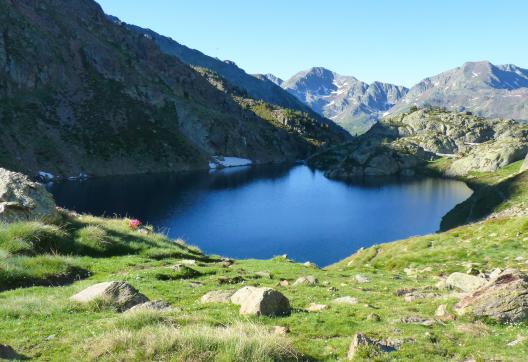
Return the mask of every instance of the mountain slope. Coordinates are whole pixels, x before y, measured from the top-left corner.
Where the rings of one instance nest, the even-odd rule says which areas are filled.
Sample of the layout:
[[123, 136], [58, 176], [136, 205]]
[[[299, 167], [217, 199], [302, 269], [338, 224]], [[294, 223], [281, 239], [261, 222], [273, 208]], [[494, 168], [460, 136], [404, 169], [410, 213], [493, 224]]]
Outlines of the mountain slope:
[[228, 60], [224, 61], [209, 56], [197, 50], [187, 47], [168, 37], [159, 34], [149, 29], [142, 28], [134, 25], [123, 23], [117, 18], [110, 16], [112, 20], [125, 26], [130, 29], [151, 39], [157, 44], [164, 53], [175, 56], [185, 63], [191, 65], [209, 69], [217, 73], [232, 84], [246, 91], [250, 97], [259, 100], [263, 100], [269, 103], [288, 108], [309, 112], [311, 110], [279, 86], [265, 77], [258, 77], [248, 74], [233, 62]]
[[466, 110], [482, 116], [497, 118], [512, 118], [520, 120], [528, 120], [528, 70], [512, 65], [494, 65], [486, 61], [479, 62], [468, 62], [459, 67], [425, 79], [410, 89], [407, 95], [389, 112], [397, 113], [407, 110], [414, 105], [421, 107], [427, 105], [445, 107], [449, 109], [461, 111]]
[[350, 76], [343, 76], [324, 68], [318, 67], [298, 73], [288, 80], [282, 83], [282, 87], [287, 90], [318, 113], [331, 119], [352, 133], [363, 133], [380, 118], [406, 94], [408, 88], [385, 83], [375, 82], [370, 85]]
[[100, 175], [176, 170], [207, 167], [208, 158], [214, 154], [240, 156], [259, 162], [283, 161], [304, 158], [314, 147], [303, 139], [271, 124], [238, 104], [229, 96], [215, 88], [200, 74], [174, 57], [163, 54], [151, 40], [110, 21], [94, 1], [23, 0], [17, 1], [0, 0], [0, 120], [2, 136], [0, 140], [0, 166], [31, 173], [42, 170], [65, 175], [82, 172]]

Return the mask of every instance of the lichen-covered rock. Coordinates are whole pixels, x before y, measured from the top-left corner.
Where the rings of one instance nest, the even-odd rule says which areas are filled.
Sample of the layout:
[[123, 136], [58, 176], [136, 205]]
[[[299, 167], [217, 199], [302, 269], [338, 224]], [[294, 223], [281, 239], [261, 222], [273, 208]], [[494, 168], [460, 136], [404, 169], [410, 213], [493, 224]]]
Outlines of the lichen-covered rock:
[[10, 222], [22, 220], [28, 220], [41, 219], [53, 216], [55, 212], [55, 203], [51, 194], [47, 191], [43, 185], [32, 181], [25, 175], [0, 168], [0, 222]]
[[116, 307], [121, 310], [126, 310], [132, 307], [149, 301], [147, 297], [137, 291], [133, 286], [126, 282], [122, 281], [111, 281], [96, 284], [89, 287], [74, 295], [70, 299], [75, 302], [85, 304], [95, 301], [100, 300], [115, 306]]
[[270, 288], [256, 288], [241, 302], [240, 313], [242, 315], [273, 316], [282, 316], [290, 314], [291, 308], [288, 300], [282, 293]]
[[466, 292], [470, 292], [477, 289], [482, 286], [486, 283], [485, 279], [473, 275], [457, 272], [450, 274], [446, 281], [446, 287], [456, 288]]
[[313, 276], [304, 276], [299, 278], [291, 285], [295, 286], [306, 285], [314, 285], [318, 284], [318, 280]]
[[461, 299], [455, 307], [457, 313], [462, 314], [470, 313], [477, 317], [485, 317], [493, 319], [501, 323], [516, 323], [528, 320], [528, 275], [517, 270], [505, 270], [496, 278], [491, 280], [486, 284], [467, 296]]

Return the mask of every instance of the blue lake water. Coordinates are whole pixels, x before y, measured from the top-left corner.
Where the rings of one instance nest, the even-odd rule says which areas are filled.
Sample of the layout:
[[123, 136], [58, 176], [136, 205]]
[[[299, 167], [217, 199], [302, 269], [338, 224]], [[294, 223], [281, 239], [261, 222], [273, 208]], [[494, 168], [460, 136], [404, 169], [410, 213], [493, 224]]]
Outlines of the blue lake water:
[[462, 182], [435, 178], [409, 179], [375, 179], [354, 183], [347, 183], [329, 180], [320, 172], [301, 165], [290, 167], [277, 165], [225, 169], [220, 171], [95, 178], [82, 182], [57, 183], [49, 186], [59, 205], [81, 212], [110, 216], [115, 214], [137, 218], [167, 233], [171, 238], [181, 238], [209, 253], [236, 258], [251, 258], [266, 259], [283, 253], [300, 262], [311, 261], [324, 266], [345, 258], [361, 247], [437, 231], [444, 214], [471, 195], [471, 190]]

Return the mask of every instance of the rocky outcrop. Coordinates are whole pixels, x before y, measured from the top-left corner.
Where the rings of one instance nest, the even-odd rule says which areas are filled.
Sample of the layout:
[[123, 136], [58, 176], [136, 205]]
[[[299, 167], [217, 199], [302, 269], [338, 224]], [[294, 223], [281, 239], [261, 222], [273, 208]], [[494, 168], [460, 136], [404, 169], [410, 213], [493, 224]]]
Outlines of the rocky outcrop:
[[462, 314], [469, 313], [477, 317], [484, 317], [493, 319], [501, 323], [516, 323], [528, 320], [528, 275], [517, 270], [510, 270], [503, 271], [497, 278], [491, 280], [483, 286], [477, 289], [469, 295], [461, 299], [455, 307], [457, 313]]
[[43, 185], [32, 181], [23, 174], [13, 172], [0, 168], [0, 222], [10, 222], [20, 220], [30, 220], [47, 218], [52, 216], [55, 212], [55, 203], [51, 194], [47, 191]]
[[412, 175], [429, 161], [435, 160], [441, 157], [447, 157], [456, 159], [446, 174], [460, 176], [473, 171], [494, 171], [524, 157], [528, 151], [528, 127], [511, 120], [488, 120], [464, 113], [454, 113], [436, 109], [414, 110], [414, 111], [381, 121], [375, 125], [365, 134], [345, 144], [328, 149], [308, 159], [308, 164], [315, 168], [322, 169], [328, 177], [336, 179], [351, 179], [366, 176]]
[[282, 293], [270, 288], [254, 288], [251, 292], [244, 297], [240, 302], [240, 314], [243, 315], [272, 316], [279, 316], [288, 315], [291, 311], [289, 301]]
[[450, 274], [446, 281], [446, 286], [452, 288], [456, 288], [461, 290], [465, 292], [469, 292], [473, 291], [486, 284], [486, 279], [476, 276], [458, 272]]
[[145, 303], [149, 301], [147, 297], [137, 291], [133, 286], [126, 282], [120, 281], [112, 281], [95, 284], [89, 287], [76, 294], [69, 299], [72, 301], [83, 304], [99, 301], [112, 305], [123, 311], [131, 308], [134, 306]]

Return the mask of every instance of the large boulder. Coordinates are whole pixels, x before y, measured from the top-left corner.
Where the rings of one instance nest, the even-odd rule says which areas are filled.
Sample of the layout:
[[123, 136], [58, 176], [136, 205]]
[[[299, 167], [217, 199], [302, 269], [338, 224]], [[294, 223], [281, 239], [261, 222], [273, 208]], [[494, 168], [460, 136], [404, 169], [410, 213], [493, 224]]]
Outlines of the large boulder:
[[0, 168], [0, 222], [11, 222], [15, 221], [40, 219], [52, 216], [55, 212], [55, 203], [51, 194], [47, 191], [43, 185], [32, 181], [25, 175]]
[[70, 298], [73, 301], [78, 303], [85, 304], [98, 300], [103, 301], [116, 307], [121, 310], [126, 310], [131, 308], [134, 306], [145, 303], [149, 301], [147, 297], [137, 291], [133, 286], [126, 282], [122, 281], [111, 281], [96, 284], [89, 287], [76, 294]]
[[270, 288], [256, 288], [241, 302], [240, 313], [242, 315], [273, 316], [281, 316], [290, 314], [291, 308], [288, 300], [282, 293]]
[[516, 323], [528, 320], [528, 274], [522, 273], [517, 270], [510, 270], [503, 271], [497, 278], [491, 280], [486, 284], [467, 296], [461, 299], [455, 307], [457, 313], [462, 314], [470, 313], [477, 317], [484, 317], [493, 319], [501, 323]]
[[481, 144], [473, 148], [469, 154], [453, 162], [446, 173], [450, 176], [463, 176], [473, 171], [484, 172], [493, 172], [516, 161], [523, 159], [528, 151], [528, 143], [520, 139], [503, 139], [492, 142]]
[[486, 284], [486, 279], [478, 277], [473, 275], [457, 272], [450, 274], [446, 281], [446, 285], [447, 287], [459, 289], [465, 292], [469, 292], [473, 291]]
[[240, 289], [233, 294], [230, 298], [230, 299], [233, 304], [240, 305], [247, 299], [252, 292], [258, 289], [257, 287], [247, 286]]

